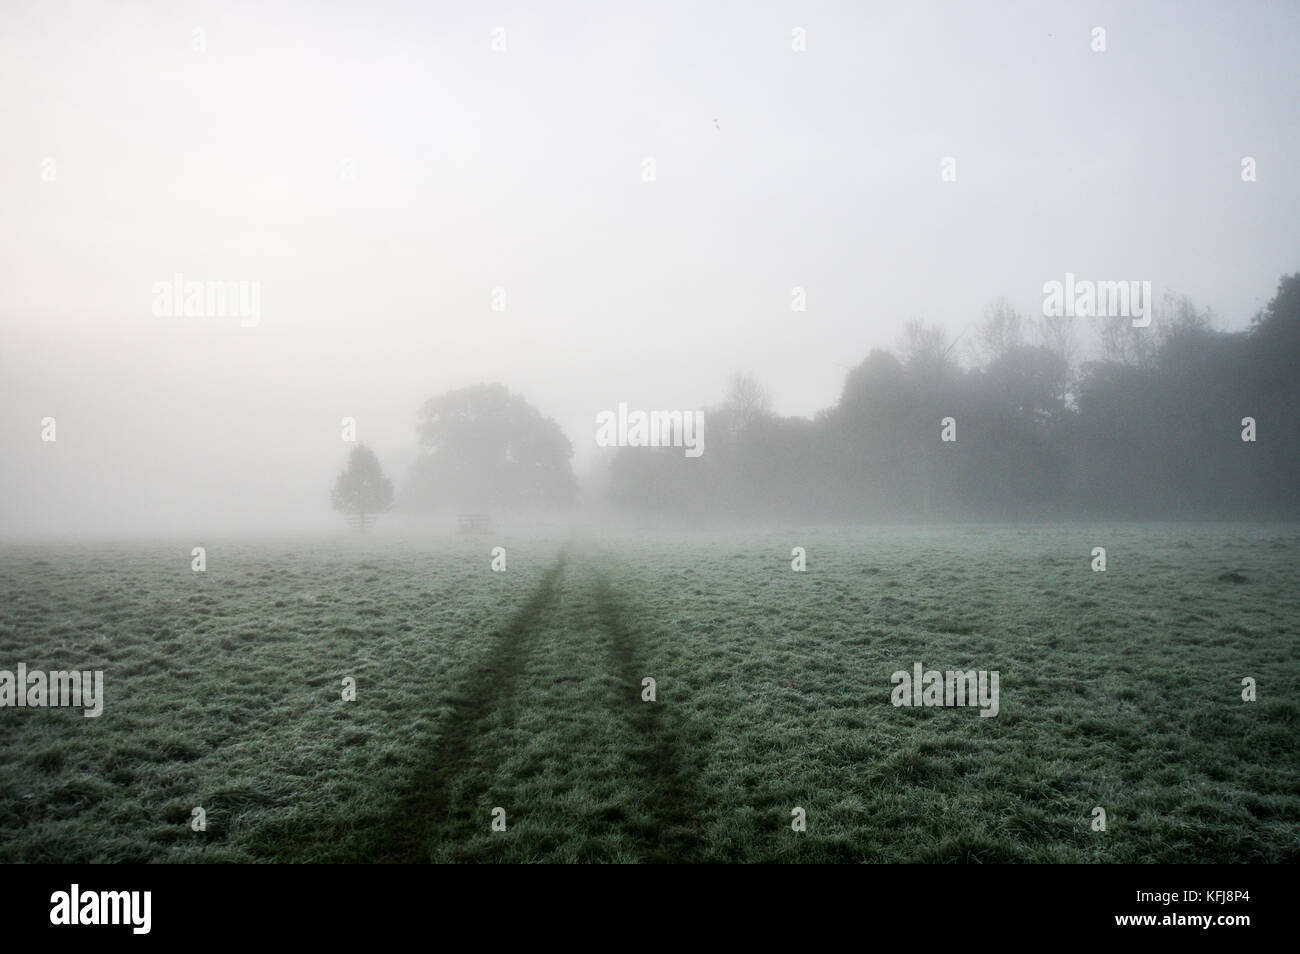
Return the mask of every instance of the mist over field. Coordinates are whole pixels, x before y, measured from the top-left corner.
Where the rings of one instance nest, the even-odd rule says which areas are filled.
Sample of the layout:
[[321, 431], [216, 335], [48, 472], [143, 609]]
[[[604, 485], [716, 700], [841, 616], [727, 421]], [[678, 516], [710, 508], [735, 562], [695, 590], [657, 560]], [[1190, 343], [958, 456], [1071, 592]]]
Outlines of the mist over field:
[[[1298, 11], [1279, 3], [1236, 18], [1212, 4], [1158, 5], [904, 4], [849, 10], [833, 4], [653, 5], [615, 11], [580, 4], [506, 5], [487, 15], [448, 4], [226, 4], [203, 13], [132, 2], [7, 6], [1, 43], [0, 398], [0, 527], [13, 534], [329, 527], [328, 488], [346, 453], [339, 421], [348, 416], [400, 486], [418, 457], [416, 409], [460, 386], [501, 383], [561, 426], [582, 479], [598, 462], [594, 416], [625, 401], [631, 408], [697, 410], [722, 402], [735, 371], [752, 373], [782, 419], [811, 420], [841, 402], [849, 373], [875, 349], [897, 350], [908, 320], [941, 329], [956, 361], [973, 363], [971, 327], [998, 298], [1029, 320], [1041, 319], [1047, 281], [1151, 281], [1154, 296], [1185, 295], [1216, 329], [1242, 332], [1296, 265], [1296, 77], [1289, 64]], [[155, 291], [184, 282], [258, 285], [257, 323], [237, 308], [170, 312]], [[1073, 369], [1100, 350], [1086, 326]], [[58, 421], [58, 444], [40, 441], [45, 417]], [[1221, 404], [1224, 419], [1251, 413]]]
[[9, 4], [0, 12], [0, 740], [0, 862], [1295, 862], [1300, 841], [1300, 642], [1300, 247], [1299, 6], [1257, 3], [1239, 15], [1213, 3], [599, 4], [230, 3], [199, 9], [148, 2]]

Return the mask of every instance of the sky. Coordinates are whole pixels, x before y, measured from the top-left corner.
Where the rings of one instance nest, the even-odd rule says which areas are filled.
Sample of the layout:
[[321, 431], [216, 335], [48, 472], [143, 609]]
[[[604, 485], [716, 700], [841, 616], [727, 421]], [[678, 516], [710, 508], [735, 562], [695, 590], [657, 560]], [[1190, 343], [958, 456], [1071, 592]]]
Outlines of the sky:
[[[1146, 280], [1213, 310], [1223, 330], [1240, 330], [1300, 263], [1300, 72], [1294, 68], [1300, 3], [248, 3], [4, 2], [0, 19], [0, 535], [298, 527], [329, 521], [328, 490], [348, 456], [340, 421], [350, 417], [400, 488], [416, 452], [416, 411], [426, 399], [464, 385], [499, 381], [557, 420], [573, 443], [579, 475], [596, 459], [595, 414], [618, 406], [694, 410], [720, 401], [732, 371], [753, 372], [780, 414], [810, 416], [837, 401], [846, 372], [876, 347], [896, 347], [905, 321], [919, 317], [959, 336], [999, 296], [1035, 316], [1051, 279]], [[156, 285], [241, 281], [258, 291], [258, 318], [160, 313]], [[1242, 181], [1242, 158], [1254, 159], [1256, 181]], [[41, 440], [46, 417], [55, 419], [57, 440]], [[792, 289], [802, 288], [807, 310], [792, 309]]]

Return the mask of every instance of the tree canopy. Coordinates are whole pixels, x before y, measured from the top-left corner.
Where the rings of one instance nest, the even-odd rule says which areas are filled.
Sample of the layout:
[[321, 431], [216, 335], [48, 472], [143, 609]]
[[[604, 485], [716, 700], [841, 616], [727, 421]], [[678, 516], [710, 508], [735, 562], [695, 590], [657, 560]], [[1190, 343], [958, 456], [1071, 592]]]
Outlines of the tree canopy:
[[479, 510], [501, 507], [569, 504], [576, 496], [577, 482], [571, 466], [572, 446], [555, 421], [544, 416], [526, 400], [496, 383], [456, 389], [430, 399], [418, 410], [418, 433], [420, 452], [407, 490], [410, 506], [420, 509], [449, 508]]
[[[1001, 299], [988, 308], [965, 341], [975, 366], [960, 366], [954, 336], [914, 319], [904, 327], [898, 355], [876, 349], [847, 374], [838, 403], [811, 418], [782, 418], [769, 408], [758, 382], [748, 375], [735, 376], [725, 402], [708, 412], [715, 433], [728, 435], [693, 462], [659, 448], [621, 448], [612, 468], [610, 492], [616, 504], [675, 513], [786, 516], [1004, 517], [1104, 513], [1120, 516], [1300, 516], [1300, 391], [1294, 371], [1300, 364], [1300, 273], [1283, 277], [1273, 300], [1257, 314], [1248, 330], [1232, 333], [1216, 330], [1214, 316], [1183, 297], [1167, 295], [1145, 328], [1126, 318], [1026, 320]], [[1095, 358], [1076, 366], [1084, 330], [1093, 332]]]
[[331, 494], [333, 508], [352, 517], [359, 529], [366, 529], [375, 516], [390, 509], [393, 502], [393, 484], [383, 473], [377, 457], [372, 450], [363, 444], [357, 444], [350, 453], [346, 469], [339, 474]]

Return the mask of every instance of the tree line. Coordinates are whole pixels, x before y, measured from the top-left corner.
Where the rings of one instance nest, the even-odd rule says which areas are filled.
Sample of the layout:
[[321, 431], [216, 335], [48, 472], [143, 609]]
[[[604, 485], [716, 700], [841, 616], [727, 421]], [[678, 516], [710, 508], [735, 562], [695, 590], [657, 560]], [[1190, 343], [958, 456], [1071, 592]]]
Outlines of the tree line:
[[611, 472], [610, 497], [619, 506], [646, 511], [833, 519], [861, 517], [1009, 519], [1105, 514], [1121, 517], [1235, 518], [1297, 516], [1300, 469], [1300, 393], [1293, 377], [1300, 362], [1300, 279], [1300, 273], [1282, 278], [1276, 296], [1241, 333], [1216, 330], [1214, 316], [1183, 297], [1166, 296], [1148, 327], [1135, 327], [1130, 319], [1028, 319], [1000, 300], [958, 342], [941, 329], [909, 322], [898, 351], [874, 350], [847, 374], [838, 402], [811, 418], [779, 417], [752, 376], [735, 374], [722, 404], [706, 411], [708, 451], [694, 461], [669, 448], [620, 448]]
[[[1214, 316], [1183, 297], [1167, 296], [1146, 328], [1128, 319], [1028, 318], [1000, 299], [956, 339], [918, 320], [907, 323], [897, 350], [875, 349], [847, 374], [837, 403], [810, 418], [778, 416], [765, 390], [750, 374], [734, 374], [721, 404], [704, 409], [708, 449], [699, 457], [684, 456], [680, 447], [621, 447], [610, 460], [605, 489], [608, 503], [620, 509], [667, 516], [779, 517], [831, 520], [863, 518], [1054, 518], [1088, 514], [1157, 518], [1292, 517], [1300, 515], [1300, 393], [1293, 374], [1300, 361], [1300, 273], [1282, 277], [1275, 296], [1240, 333], [1216, 330]], [[556, 422], [498, 383], [461, 388], [431, 399], [418, 411], [419, 458], [397, 495], [371, 451], [359, 446], [334, 487], [333, 504], [365, 527], [374, 514], [396, 505], [406, 511], [568, 506], [579, 497], [571, 443]]]

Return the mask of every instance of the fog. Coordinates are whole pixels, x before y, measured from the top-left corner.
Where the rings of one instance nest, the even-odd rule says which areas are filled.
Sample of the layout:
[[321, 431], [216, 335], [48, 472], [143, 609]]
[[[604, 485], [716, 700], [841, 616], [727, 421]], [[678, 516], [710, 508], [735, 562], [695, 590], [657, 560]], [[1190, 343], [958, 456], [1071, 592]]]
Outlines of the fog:
[[[1248, 413], [1270, 421], [1259, 442], [1296, 435], [1290, 368], [1260, 369], [1262, 356], [1293, 353], [1295, 315], [1280, 308], [1265, 337], [1250, 323], [1300, 265], [1295, 4], [913, 4], [655, 3], [634, 11], [579, 4], [224, 4], [203, 9], [139, 3], [5, 4], [0, 21], [0, 534], [197, 532], [342, 527], [329, 495], [354, 446], [369, 446], [395, 489], [395, 523], [411, 508], [425, 402], [467, 387], [499, 384], [555, 424], [572, 446], [573, 484], [511, 502], [705, 509], [725, 485], [736, 515], [1057, 515], [1115, 500], [1098, 483], [1116, 434], [1106, 402], [1080, 402], [1083, 363], [1110, 359], [1137, 383], [1093, 384], [1093, 394], [1156, 394], [1171, 409], [1195, 392], [1205, 400], [1197, 460], [1213, 464], [1188, 514], [1216, 515], [1244, 472], [1212, 463]], [[930, 451], [901, 452], [886, 474], [825, 456], [849, 440], [835, 422], [850, 376], [876, 348], [892, 352], [910, 375], [892, 407], [926, 408], [915, 426], [937, 441], [940, 417], [954, 405], [961, 449], [995, 446], [993, 409], [968, 432], [963, 418], [999, 358], [1048, 339], [1031, 328], [1005, 348], [978, 346], [987, 307], [999, 299], [1036, 329], [1043, 323], [1044, 284], [1071, 275], [1099, 281], [1149, 281], [1157, 300], [1178, 296], [1132, 353], [1083, 321], [1058, 396], [1050, 465], [1019, 443], [1019, 471], [1048, 477], [1000, 494], [978, 454], [949, 485], [937, 476], [925, 499], [891, 494]], [[597, 416], [627, 408], [704, 412], [704, 460], [726, 465], [708, 493], [687, 481], [677, 499], [651, 499], [668, 484], [638, 462], [683, 451], [599, 447]], [[243, 283], [258, 313], [169, 313], [159, 300], [179, 274], [183, 283]], [[736, 445], [737, 382], [759, 385], [761, 418], [785, 429]], [[501, 498], [464, 496], [462, 482], [430, 478], [422, 505], [493, 510]], [[1281, 503], [1296, 465], [1276, 444], [1252, 492]], [[1173, 328], [1195, 328], [1195, 370], [1171, 369]], [[852, 420], [911, 425], [878, 394]], [[920, 319], [952, 364], [928, 367], [925, 344], [904, 329]], [[794, 474], [811, 458], [817, 464], [813, 506], [800, 506]], [[1160, 512], [1151, 461], [1146, 496], [1120, 501], [1117, 512]], [[896, 438], [849, 427], [874, 462]], [[1193, 386], [1211, 365], [1224, 388], [1207, 396]]]

